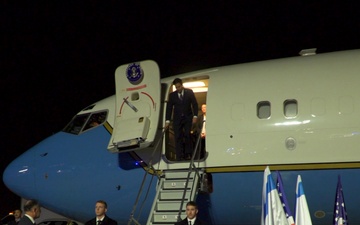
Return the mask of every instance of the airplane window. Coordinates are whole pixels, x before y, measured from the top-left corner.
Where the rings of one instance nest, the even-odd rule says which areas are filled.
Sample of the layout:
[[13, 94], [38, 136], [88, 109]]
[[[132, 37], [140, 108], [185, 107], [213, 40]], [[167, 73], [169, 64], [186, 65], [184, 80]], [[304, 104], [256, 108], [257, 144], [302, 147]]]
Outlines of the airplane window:
[[271, 114], [271, 107], [270, 102], [266, 101], [262, 101], [257, 104], [257, 114], [258, 118], [263, 119], [265, 119], [270, 118]]
[[298, 104], [296, 100], [285, 100], [284, 103], [284, 115], [287, 117], [296, 117], [298, 113]]
[[88, 118], [90, 114], [90, 113], [86, 114], [83, 114], [75, 116], [72, 120], [63, 130], [65, 132], [73, 134], [78, 134], [80, 133]]
[[72, 121], [62, 130], [65, 132], [73, 134], [79, 134], [82, 132], [98, 126], [102, 124], [106, 121], [108, 111], [100, 111], [102, 112], [97, 112], [78, 115], [73, 118]]
[[105, 111], [101, 112], [94, 113], [91, 115], [89, 120], [88, 120], [84, 129], [84, 131], [94, 127], [96, 127], [104, 123], [106, 119], [107, 112]]

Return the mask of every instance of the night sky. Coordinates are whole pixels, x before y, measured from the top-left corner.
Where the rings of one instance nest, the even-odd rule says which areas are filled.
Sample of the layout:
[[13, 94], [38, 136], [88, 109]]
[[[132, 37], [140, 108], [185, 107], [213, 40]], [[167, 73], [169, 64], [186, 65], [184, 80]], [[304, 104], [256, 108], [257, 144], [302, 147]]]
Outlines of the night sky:
[[[121, 64], [148, 59], [155, 60], [159, 65], [162, 77], [217, 66], [286, 57], [297, 56], [300, 49], [317, 48], [318, 53], [360, 48], [360, 9], [354, 1], [340, 1], [332, 4], [328, 1], [264, 1], [260, 4], [255, 1], [189, 1], [187, 5], [184, 1], [144, 1], [143, 3], [128, 1], [34, 1], [20, 2], [2, 0], [0, 4], [0, 66], [2, 105], [1, 110], [2, 125], [1, 140], [1, 173], [10, 162], [25, 151], [45, 138], [61, 130], [77, 112], [92, 103], [115, 93], [114, 76], [115, 69]], [[0, 189], [1, 197], [0, 218], [19, 206], [20, 198], [11, 193], [1, 181]]]

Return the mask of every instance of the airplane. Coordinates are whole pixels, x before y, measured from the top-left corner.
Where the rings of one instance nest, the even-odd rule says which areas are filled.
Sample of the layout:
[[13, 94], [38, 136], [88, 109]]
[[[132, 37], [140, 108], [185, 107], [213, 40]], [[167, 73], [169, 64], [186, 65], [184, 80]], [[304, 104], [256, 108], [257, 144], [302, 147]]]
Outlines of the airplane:
[[[301, 175], [313, 225], [332, 224], [337, 180], [341, 176], [348, 217], [351, 224], [360, 224], [360, 217], [357, 210], [360, 199], [360, 150], [360, 94], [358, 90], [360, 83], [360, 50], [353, 50], [316, 54], [314, 49], [302, 51], [300, 56], [210, 68], [160, 79], [160, 72], [157, 63], [151, 60], [130, 63], [118, 67], [115, 72], [116, 94], [88, 106], [75, 115], [63, 130], [47, 138], [24, 153], [8, 165], [3, 174], [3, 181], [10, 190], [25, 199], [36, 198], [43, 207], [83, 223], [94, 217], [94, 205], [97, 200], [102, 199], [108, 202], [108, 215], [120, 224], [174, 224], [179, 218], [184, 218], [184, 204], [190, 200], [196, 200], [199, 208], [198, 217], [210, 224], [232, 225], [237, 224], [261, 224], [263, 172], [267, 165], [273, 171], [280, 170], [290, 208], [295, 209], [295, 192], [297, 175]], [[172, 82], [176, 78], [182, 78], [185, 87], [193, 89], [198, 102], [207, 104], [205, 152], [193, 155], [191, 161], [175, 161], [174, 138], [172, 127], [164, 129], [166, 105], [169, 93], [174, 91]], [[194, 138], [195, 151], [199, 145], [199, 138]]]

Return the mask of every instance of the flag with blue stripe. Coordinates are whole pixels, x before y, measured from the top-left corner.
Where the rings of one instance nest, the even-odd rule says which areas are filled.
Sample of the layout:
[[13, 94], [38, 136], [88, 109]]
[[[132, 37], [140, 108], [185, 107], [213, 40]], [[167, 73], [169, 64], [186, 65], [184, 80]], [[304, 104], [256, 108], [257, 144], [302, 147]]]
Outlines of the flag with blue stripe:
[[276, 183], [279, 196], [285, 213], [288, 223], [288, 225], [295, 225], [294, 219], [291, 212], [286, 196], [284, 189], [282, 178], [279, 171], [277, 171], [277, 183]]
[[298, 175], [296, 189], [296, 201], [295, 220], [295, 224], [298, 225], [312, 225], [311, 217], [309, 211], [304, 191], [302, 182], [301, 177], [302, 176]]
[[276, 190], [275, 182], [273, 181], [269, 167], [267, 166], [264, 172], [263, 184], [262, 201], [262, 206], [263, 206], [262, 210], [261, 225], [288, 225], [288, 223], [286, 219], [285, 213], [280, 200], [277, 189]]
[[334, 212], [334, 216], [333, 225], [348, 225], [348, 221], [345, 204], [342, 187], [340, 176], [339, 174], [338, 178], [338, 182], [337, 185], [335, 201]]

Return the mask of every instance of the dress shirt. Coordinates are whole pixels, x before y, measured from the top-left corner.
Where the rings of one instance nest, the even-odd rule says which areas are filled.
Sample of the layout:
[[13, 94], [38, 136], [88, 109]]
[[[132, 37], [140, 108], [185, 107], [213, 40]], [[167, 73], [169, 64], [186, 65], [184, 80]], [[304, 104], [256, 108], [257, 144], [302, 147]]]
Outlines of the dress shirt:
[[96, 221], [101, 221], [102, 222], [104, 220], [105, 216], [104, 216], [100, 218], [96, 218]]
[[192, 219], [188, 219], [188, 223], [189, 225], [191, 221], [191, 225], [194, 225], [195, 223], [196, 217]]

